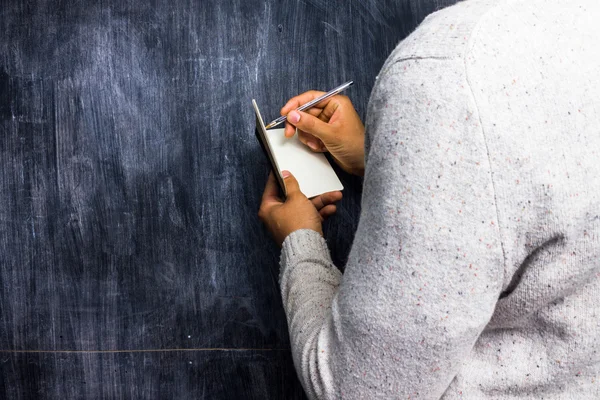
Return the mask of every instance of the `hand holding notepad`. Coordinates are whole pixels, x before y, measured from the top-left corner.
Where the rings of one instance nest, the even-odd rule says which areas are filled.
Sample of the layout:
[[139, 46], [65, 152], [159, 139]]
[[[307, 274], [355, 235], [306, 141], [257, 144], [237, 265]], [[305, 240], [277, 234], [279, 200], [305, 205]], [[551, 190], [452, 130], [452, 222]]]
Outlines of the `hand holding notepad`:
[[[281, 171], [288, 170], [300, 181], [301, 191], [311, 197], [330, 191], [340, 191], [342, 186], [326, 158], [319, 153], [329, 152], [337, 164], [346, 172], [360, 176], [364, 175], [364, 140], [365, 128], [359, 116], [347, 96], [335, 96], [354, 83], [350, 81], [328, 92], [309, 91], [294, 97], [288, 101], [281, 111], [282, 116], [265, 126], [256, 102], [252, 100], [256, 115], [256, 134], [271, 163], [280, 187], [285, 192], [285, 185], [281, 176]], [[267, 129], [278, 125], [286, 120], [286, 125], [284, 130]]]
[[291, 138], [285, 138], [283, 129], [273, 129], [267, 130], [255, 100], [252, 100], [256, 116], [256, 133], [260, 142], [270, 161], [280, 187], [286, 193], [285, 186], [281, 172], [287, 170], [291, 172], [298, 182], [302, 193], [309, 198], [328, 192], [343, 190], [343, 186], [325, 156], [321, 153], [315, 153], [299, 141], [297, 135]]
[[[304, 229], [314, 230], [322, 235], [322, 221], [336, 212], [335, 202], [341, 199], [342, 184], [322, 152], [328, 151], [337, 164], [347, 172], [362, 176], [364, 172], [364, 126], [349, 99], [344, 96], [328, 96], [326, 92], [308, 91], [291, 99], [281, 110], [282, 116], [266, 126], [272, 126], [287, 120], [285, 129], [266, 129], [265, 125], [257, 105], [253, 99], [253, 105], [256, 116], [256, 135], [270, 162], [273, 170], [265, 187], [259, 211], [259, 217], [269, 230], [277, 243], [281, 246], [286, 237], [297, 230]], [[314, 104], [309, 111], [307, 104]], [[285, 196], [285, 200], [280, 197], [281, 191]], [[302, 108], [307, 110], [307, 113], [301, 112]]]

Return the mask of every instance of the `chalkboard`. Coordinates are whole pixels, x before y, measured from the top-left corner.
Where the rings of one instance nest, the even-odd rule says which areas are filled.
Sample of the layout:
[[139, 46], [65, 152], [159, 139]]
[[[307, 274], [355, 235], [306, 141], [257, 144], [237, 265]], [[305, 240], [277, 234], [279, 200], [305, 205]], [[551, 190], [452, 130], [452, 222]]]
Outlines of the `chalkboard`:
[[[4, 399], [159, 399], [304, 399], [294, 368], [278, 284], [278, 250], [256, 216], [269, 167], [254, 136], [254, 117], [250, 100], [255, 97], [267, 119], [275, 117], [287, 98], [310, 89], [329, 89], [351, 79], [356, 83], [347, 93], [363, 116], [377, 72], [398, 41], [408, 35], [427, 14], [456, 1], [400, 0], [192, 1], [6, 1], [0, 7], [0, 391]], [[343, 269], [360, 213], [361, 180], [339, 172], [346, 190], [338, 212], [324, 227], [335, 262]]]

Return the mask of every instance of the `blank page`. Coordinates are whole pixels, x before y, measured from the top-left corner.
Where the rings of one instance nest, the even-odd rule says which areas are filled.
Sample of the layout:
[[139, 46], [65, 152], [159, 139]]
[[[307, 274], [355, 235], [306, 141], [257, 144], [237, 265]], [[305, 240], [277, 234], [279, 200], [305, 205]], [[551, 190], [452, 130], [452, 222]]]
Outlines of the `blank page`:
[[285, 138], [284, 133], [284, 129], [271, 129], [267, 131], [267, 138], [275, 158], [280, 171], [287, 170], [291, 172], [297, 180], [303, 194], [309, 198], [328, 192], [335, 191], [341, 191], [343, 186], [327, 159], [322, 153], [314, 153], [305, 145], [301, 143], [296, 133], [293, 138]]

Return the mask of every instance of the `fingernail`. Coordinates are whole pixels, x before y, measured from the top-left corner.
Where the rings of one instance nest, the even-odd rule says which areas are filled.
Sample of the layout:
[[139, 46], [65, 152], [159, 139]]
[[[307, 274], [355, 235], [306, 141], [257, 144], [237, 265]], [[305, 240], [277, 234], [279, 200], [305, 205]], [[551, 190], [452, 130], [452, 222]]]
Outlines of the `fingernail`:
[[299, 113], [295, 111], [291, 111], [288, 115], [288, 121], [294, 124], [298, 122], [300, 119], [300, 115]]
[[314, 142], [308, 141], [307, 144], [310, 148], [316, 151], [318, 150], [318, 146]]
[[282, 170], [282, 174], [283, 178], [286, 178], [290, 176], [291, 174], [288, 170], [284, 170], [283, 172]]

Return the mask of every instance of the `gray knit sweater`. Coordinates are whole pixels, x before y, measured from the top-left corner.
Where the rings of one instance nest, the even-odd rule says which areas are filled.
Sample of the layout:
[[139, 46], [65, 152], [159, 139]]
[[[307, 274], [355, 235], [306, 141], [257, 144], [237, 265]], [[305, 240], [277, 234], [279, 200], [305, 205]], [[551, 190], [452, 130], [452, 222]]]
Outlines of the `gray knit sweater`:
[[388, 399], [600, 399], [600, 2], [593, 0], [539, 0], [505, 1], [471, 0], [433, 14], [391, 54], [380, 73], [369, 104], [367, 120], [366, 167], [360, 222], [343, 276], [332, 263], [324, 240], [315, 231], [299, 230], [286, 237], [282, 250], [280, 284], [289, 327], [294, 363], [309, 398]]

